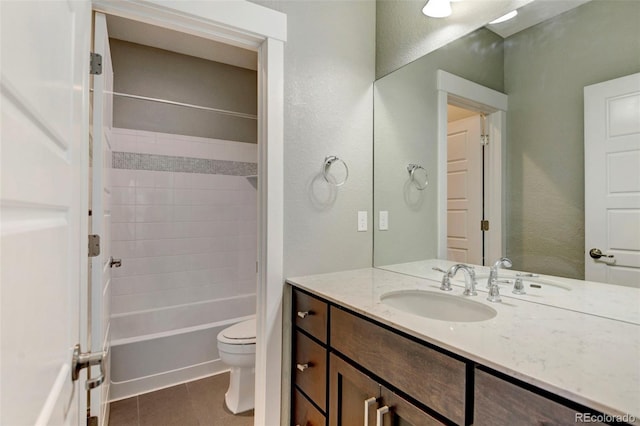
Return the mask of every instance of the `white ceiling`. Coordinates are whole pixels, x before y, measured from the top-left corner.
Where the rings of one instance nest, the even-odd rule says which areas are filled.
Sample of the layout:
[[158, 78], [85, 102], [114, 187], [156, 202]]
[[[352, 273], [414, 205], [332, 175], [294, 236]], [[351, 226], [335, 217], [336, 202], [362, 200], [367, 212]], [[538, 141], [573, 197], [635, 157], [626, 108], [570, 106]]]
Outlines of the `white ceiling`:
[[148, 24], [111, 15], [107, 15], [107, 24], [109, 36], [113, 38], [196, 57], [252, 70], [257, 70], [257, 52], [221, 43], [211, 40], [163, 28]]
[[488, 25], [485, 27], [504, 38], [506, 38], [518, 32], [586, 3], [591, 0], [535, 0], [518, 9], [518, 15], [514, 18], [503, 23]]

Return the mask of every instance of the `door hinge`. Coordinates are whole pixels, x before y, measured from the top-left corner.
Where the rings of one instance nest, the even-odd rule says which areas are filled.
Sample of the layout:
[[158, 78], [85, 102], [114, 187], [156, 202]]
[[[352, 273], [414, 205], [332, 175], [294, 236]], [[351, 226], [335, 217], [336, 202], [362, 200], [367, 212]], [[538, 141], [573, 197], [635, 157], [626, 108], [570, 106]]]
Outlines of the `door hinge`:
[[93, 75], [101, 75], [102, 73], [102, 57], [101, 55], [96, 53], [90, 52], [90, 74]]
[[489, 231], [489, 221], [487, 220], [481, 220], [481, 227], [480, 225], [481, 231]]
[[96, 234], [91, 234], [89, 235], [88, 236], [88, 256], [91, 257], [95, 257], [99, 255], [100, 253], [100, 236]]
[[489, 143], [489, 135], [487, 134], [482, 134], [480, 140], [481, 138], [481, 145], [484, 146], [488, 145]]

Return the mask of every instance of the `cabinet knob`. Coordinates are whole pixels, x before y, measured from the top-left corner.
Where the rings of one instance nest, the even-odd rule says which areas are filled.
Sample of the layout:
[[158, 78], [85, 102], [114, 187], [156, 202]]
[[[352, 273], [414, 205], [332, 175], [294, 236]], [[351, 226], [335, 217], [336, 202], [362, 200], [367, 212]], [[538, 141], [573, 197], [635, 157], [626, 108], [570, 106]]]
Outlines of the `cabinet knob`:
[[298, 317], [302, 319], [303, 319], [312, 313], [309, 311], [298, 311], [297, 314]]
[[376, 426], [383, 426], [383, 418], [385, 414], [389, 412], [389, 408], [388, 406], [384, 406], [382, 407], [377, 409], [376, 422]]
[[371, 405], [375, 404], [377, 399], [374, 397], [370, 397], [364, 401], [364, 426], [368, 426], [369, 424], [369, 409]]
[[302, 364], [298, 363], [297, 362], [296, 366], [299, 371], [303, 372], [311, 366], [307, 363]]

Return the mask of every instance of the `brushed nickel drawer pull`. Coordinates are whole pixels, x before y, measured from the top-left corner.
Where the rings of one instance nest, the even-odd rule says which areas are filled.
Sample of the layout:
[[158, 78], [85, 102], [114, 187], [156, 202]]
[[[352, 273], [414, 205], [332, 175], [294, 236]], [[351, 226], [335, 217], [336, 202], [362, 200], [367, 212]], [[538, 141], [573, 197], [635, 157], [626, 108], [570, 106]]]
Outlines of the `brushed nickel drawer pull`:
[[307, 363], [301, 364], [299, 363], [298, 362], [296, 366], [299, 371], [303, 372], [311, 366]]
[[298, 311], [296, 315], [302, 319], [303, 319], [309, 315], [313, 314], [309, 311]]
[[364, 401], [364, 426], [368, 426], [369, 424], [369, 409], [375, 402], [376, 404], [376, 398], [374, 397], [370, 397]]
[[388, 406], [384, 406], [378, 409], [377, 408], [377, 413], [376, 426], [382, 426], [383, 424], [383, 420], [384, 414], [388, 413], [389, 412], [389, 408]]

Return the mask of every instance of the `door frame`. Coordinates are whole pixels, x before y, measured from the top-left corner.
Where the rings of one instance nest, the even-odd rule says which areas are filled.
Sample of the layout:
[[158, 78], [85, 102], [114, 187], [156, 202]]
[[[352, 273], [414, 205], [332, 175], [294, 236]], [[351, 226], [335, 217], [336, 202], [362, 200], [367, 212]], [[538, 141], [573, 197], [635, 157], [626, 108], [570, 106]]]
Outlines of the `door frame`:
[[508, 108], [508, 99], [507, 95], [442, 70], [437, 70], [438, 109], [437, 152], [438, 165], [437, 178], [438, 219], [438, 233], [437, 256], [441, 259], [447, 259], [447, 114], [448, 103], [485, 114], [489, 140], [488, 149], [485, 153], [485, 217], [491, 224], [490, 231], [486, 233], [484, 241], [485, 258], [490, 262], [505, 255], [503, 251], [506, 246], [504, 203], [505, 194], [502, 179], [504, 168], [504, 148], [506, 144], [506, 112]]
[[283, 183], [284, 69], [284, 43], [287, 37], [286, 14], [245, 1], [203, 2], [148, 0], [93, 0], [93, 11], [135, 20], [258, 52], [258, 243], [257, 304], [256, 315], [257, 323], [255, 415], [254, 425], [281, 425], [281, 390], [274, 391], [273, 386], [282, 382], [282, 304], [284, 287], [283, 264], [283, 214], [284, 196]]

